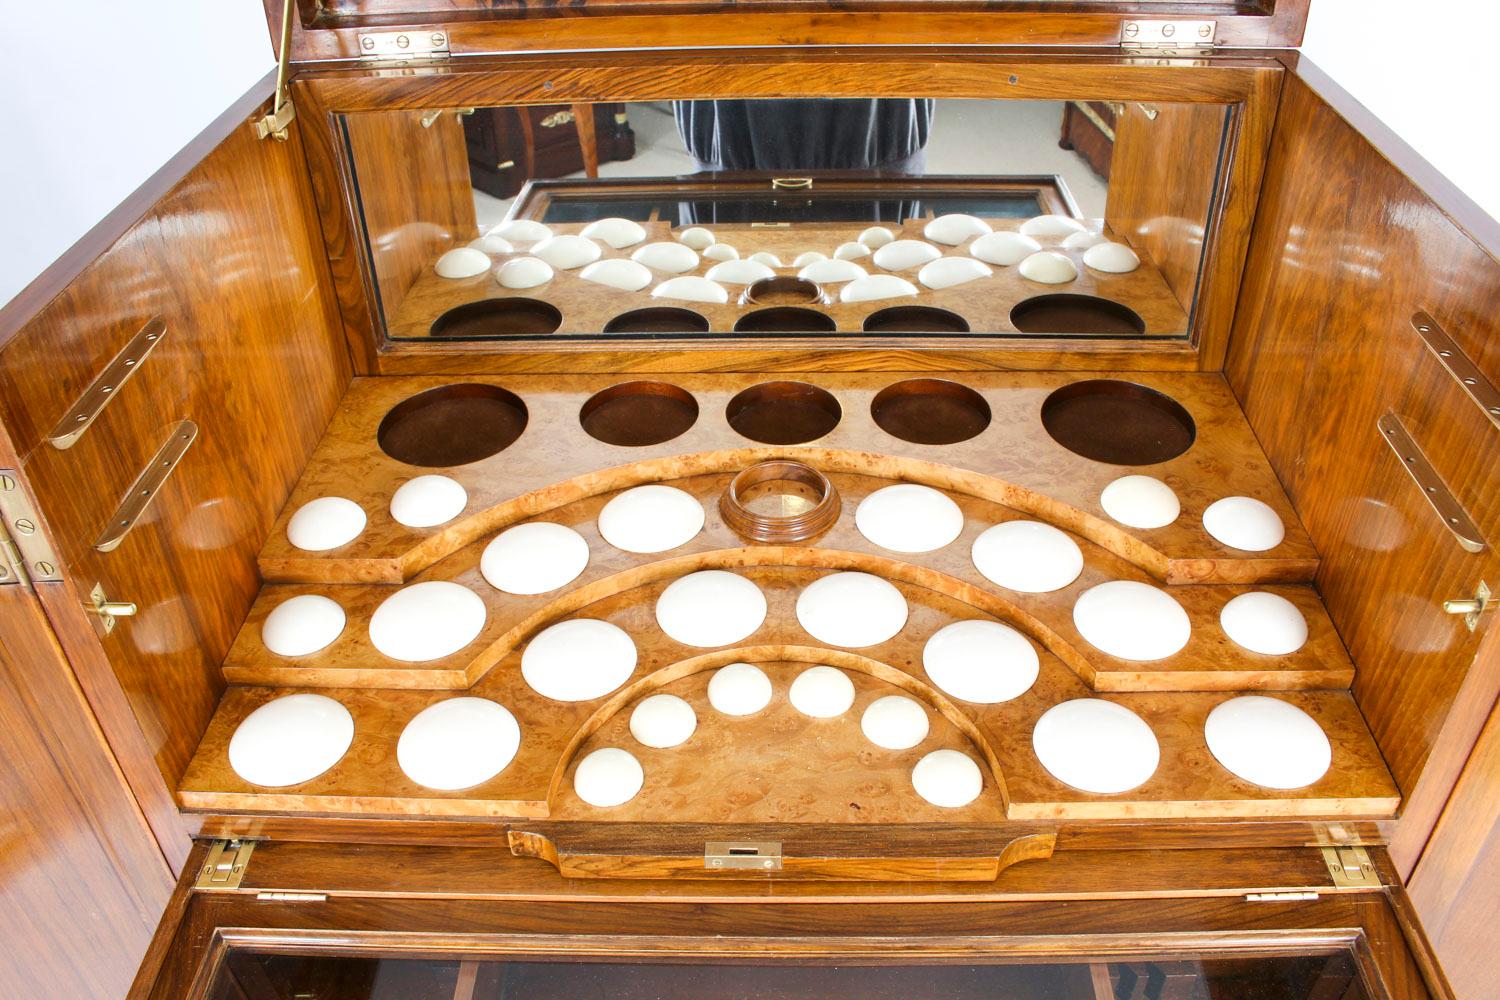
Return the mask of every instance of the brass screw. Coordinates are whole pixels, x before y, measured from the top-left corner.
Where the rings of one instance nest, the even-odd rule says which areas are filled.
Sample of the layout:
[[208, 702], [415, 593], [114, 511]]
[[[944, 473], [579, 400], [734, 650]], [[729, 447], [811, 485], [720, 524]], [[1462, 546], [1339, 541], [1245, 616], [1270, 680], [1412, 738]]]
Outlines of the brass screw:
[[0, 489], [7, 492], [15, 490], [17, 487], [16, 481], [11, 476], [0, 476]]
[[35, 533], [36, 529], [36, 525], [30, 520], [26, 518], [19, 518], [14, 522], [14, 526], [17, 532], [24, 535], [31, 535]]
[[39, 574], [43, 576], [52, 576], [55, 572], [55, 567], [51, 563], [44, 561], [40, 561], [35, 564], [36, 569]]

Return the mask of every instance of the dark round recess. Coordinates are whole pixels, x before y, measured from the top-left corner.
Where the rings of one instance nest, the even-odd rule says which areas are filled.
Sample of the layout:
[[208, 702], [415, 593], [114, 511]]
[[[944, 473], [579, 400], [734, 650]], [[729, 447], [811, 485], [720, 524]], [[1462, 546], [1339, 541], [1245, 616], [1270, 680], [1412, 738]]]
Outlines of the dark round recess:
[[612, 317], [603, 328], [604, 333], [688, 333], [707, 332], [710, 328], [709, 321], [702, 315], [689, 309], [673, 307], [646, 307], [625, 312]]
[[1097, 296], [1069, 293], [1058, 293], [1036, 296], [1019, 302], [1011, 309], [1010, 320], [1019, 332], [1037, 334], [1073, 334], [1123, 336], [1139, 336], [1145, 332], [1145, 322], [1135, 311], [1120, 303]]
[[805, 305], [823, 302], [824, 296], [821, 287], [811, 280], [787, 275], [781, 275], [761, 279], [747, 286], [740, 299], [741, 304], [774, 305]]
[[941, 332], [964, 333], [970, 332], [970, 326], [962, 316], [951, 311], [934, 307], [901, 305], [884, 308], [870, 314], [863, 323], [863, 331], [875, 333], [916, 333]]
[[802, 444], [824, 436], [833, 430], [841, 418], [841, 409], [836, 399], [826, 390], [810, 384], [793, 381], [775, 381], [756, 385], [742, 391], [732, 398], [726, 408], [726, 417], [731, 427], [742, 436], [761, 443], [780, 445]]
[[677, 437], [692, 427], [698, 416], [699, 408], [694, 396], [679, 387], [668, 383], [652, 381], [633, 381], [608, 388], [593, 395], [580, 409], [580, 422], [584, 430], [593, 438], [612, 445], [638, 447], [659, 444]]
[[928, 445], [954, 444], [973, 438], [986, 429], [992, 418], [990, 407], [981, 395], [973, 389], [955, 382], [937, 379], [909, 379], [889, 386], [879, 392], [871, 402], [871, 414], [877, 425], [893, 436], [914, 443]]
[[430, 326], [429, 335], [434, 338], [451, 339], [474, 339], [494, 337], [535, 336], [550, 334], [558, 329], [562, 321], [561, 311], [549, 303], [525, 297], [507, 297], [479, 300], [449, 309], [437, 317]]
[[816, 310], [793, 306], [776, 306], [752, 311], [742, 316], [733, 327], [734, 332], [823, 333], [837, 331], [837, 325], [832, 317]]
[[1181, 404], [1155, 389], [1126, 381], [1097, 379], [1073, 383], [1053, 391], [1042, 404], [1041, 415], [1043, 425], [1052, 438], [1068, 450], [1095, 461], [1119, 465], [1147, 465], [1167, 461], [1185, 452], [1195, 440], [1196, 428], [1191, 416]]
[[434, 388], [412, 396], [393, 407], [382, 420], [376, 433], [379, 447], [392, 458], [411, 465], [436, 468], [465, 465], [492, 456], [510, 446], [524, 431], [529, 415], [520, 397], [500, 387], [481, 383], [462, 383]]

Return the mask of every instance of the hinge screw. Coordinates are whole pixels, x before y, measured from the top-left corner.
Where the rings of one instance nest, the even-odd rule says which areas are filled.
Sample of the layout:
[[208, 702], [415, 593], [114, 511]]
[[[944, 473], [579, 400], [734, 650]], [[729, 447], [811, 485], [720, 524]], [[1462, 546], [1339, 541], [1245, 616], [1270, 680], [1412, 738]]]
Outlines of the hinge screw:
[[1163, 37], [1171, 37], [1175, 35], [1175, 25], [1169, 23], [1163, 25], [1161, 29], [1161, 33]]
[[397, 36], [395, 42], [396, 46], [403, 49], [408, 48], [410, 44], [410, 39], [405, 35], [404, 34]]
[[1198, 33], [1201, 38], [1208, 38], [1212, 32], [1212, 28], [1207, 24], [1201, 24], [1198, 29]]
[[1127, 22], [1122, 29], [1122, 34], [1126, 37], [1135, 37], [1139, 32], [1139, 25], [1134, 22]]
[[435, 46], [442, 46], [445, 42], [445, 35], [441, 33], [434, 33], [431, 37], [431, 43]]
[[35, 564], [36, 569], [40, 575], [47, 576], [53, 575], [55, 571], [55, 567], [49, 562], [42, 561]]
[[8, 492], [16, 489], [16, 482], [11, 476], [0, 476], [0, 489]]
[[368, 51], [374, 49], [376, 44], [374, 38], [366, 37], [361, 40], [361, 47]]
[[26, 518], [18, 518], [14, 523], [15, 530], [21, 534], [28, 535], [34, 534], [36, 530], [36, 525], [30, 520]]

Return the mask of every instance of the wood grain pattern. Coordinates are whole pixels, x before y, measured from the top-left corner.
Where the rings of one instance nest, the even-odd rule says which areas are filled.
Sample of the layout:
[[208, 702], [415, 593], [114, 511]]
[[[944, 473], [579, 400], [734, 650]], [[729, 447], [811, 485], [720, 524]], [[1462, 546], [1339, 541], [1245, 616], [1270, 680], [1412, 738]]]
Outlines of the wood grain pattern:
[[1420, 308], [1429, 311], [1492, 380], [1500, 374], [1500, 337], [1488, 304], [1500, 298], [1500, 264], [1465, 235], [1302, 80], [1287, 87], [1227, 374], [1263, 447], [1301, 514], [1323, 559], [1317, 583], [1358, 667], [1354, 692], [1407, 799], [1392, 851], [1409, 874], [1500, 688], [1500, 657], [1478, 655], [1494, 615], [1473, 634], [1440, 607], [1444, 599], [1471, 595], [1480, 580], [1500, 578], [1494, 546], [1477, 555], [1461, 549], [1437, 519], [1375, 427], [1386, 411], [1399, 414], [1488, 539], [1500, 539], [1500, 442], [1489, 423], [1413, 332], [1409, 317]]

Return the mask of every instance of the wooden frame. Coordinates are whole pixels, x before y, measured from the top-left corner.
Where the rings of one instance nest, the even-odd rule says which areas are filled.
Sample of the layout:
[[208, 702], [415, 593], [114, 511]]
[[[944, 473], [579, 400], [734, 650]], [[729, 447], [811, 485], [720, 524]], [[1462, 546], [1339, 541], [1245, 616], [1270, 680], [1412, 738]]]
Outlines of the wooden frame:
[[[746, 50], [728, 64], [719, 52], [567, 54], [393, 69], [308, 68], [293, 83], [345, 329], [360, 373], [404, 374], [491, 371], [661, 371], [764, 370], [769, 366], [816, 370], [889, 368], [898, 356], [903, 367], [953, 371], [1003, 367], [1217, 370], [1222, 364], [1284, 68], [1273, 59], [1216, 59], [1185, 66], [1170, 60], [940, 50], [923, 51]], [[1219, 180], [1192, 332], [1188, 341], [1100, 342], [1084, 345], [1066, 339], [1038, 338], [999, 344], [936, 338], [918, 341], [857, 339], [845, 342], [787, 339], [767, 344], [729, 338], [664, 344], [638, 341], [612, 349], [589, 344], [519, 346], [501, 355], [489, 344], [447, 349], [390, 345], [378, 331], [370, 264], [355, 222], [357, 190], [335, 115], [363, 111], [513, 104], [735, 97], [844, 96], [995, 97], [1018, 99], [1098, 99], [1219, 103], [1231, 105], [1226, 163]]]

